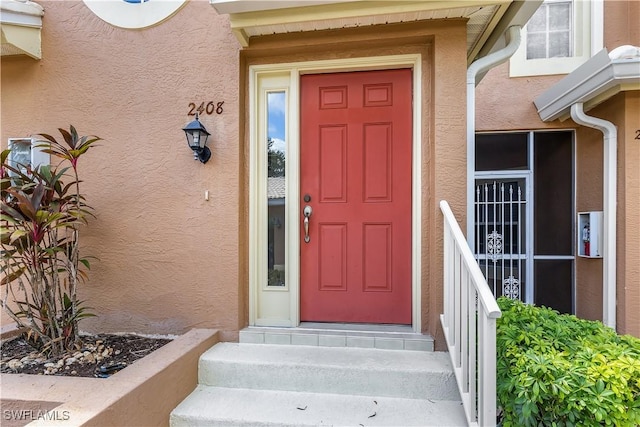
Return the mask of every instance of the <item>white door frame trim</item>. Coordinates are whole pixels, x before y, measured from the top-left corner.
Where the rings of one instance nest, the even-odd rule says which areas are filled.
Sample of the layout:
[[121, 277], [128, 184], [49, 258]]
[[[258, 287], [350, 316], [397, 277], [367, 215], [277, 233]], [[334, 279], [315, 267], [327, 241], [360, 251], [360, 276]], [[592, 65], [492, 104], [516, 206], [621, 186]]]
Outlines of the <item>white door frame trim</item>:
[[[300, 324], [299, 305], [300, 232], [299, 197], [299, 119], [300, 75], [313, 73], [412, 68], [413, 112], [412, 176], [412, 325], [414, 333], [421, 333], [421, 257], [422, 219], [421, 185], [422, 167], [421, 161], [422, 101], [422, 56], [418, 54], [408, 54], [275, 64], [253, 65], [249, 67], [249, 252], [249, 325], [254, 326], [281, 326], [296, 327]], [[257, 150], [261, 141], [266, 141], [266, 108], [263, 102], [268, 91], [285, 91], [287, 96], [286, 143], [286, 209], [285, 213], [286, 253], [285, 287], [277, 289], [266, 287], [267, 259], [267, 234], [266, 179], [266, 150]], [[265, 304], [272, 304], [275, 300], [284, 305], [274, 314], [265, 309]]]

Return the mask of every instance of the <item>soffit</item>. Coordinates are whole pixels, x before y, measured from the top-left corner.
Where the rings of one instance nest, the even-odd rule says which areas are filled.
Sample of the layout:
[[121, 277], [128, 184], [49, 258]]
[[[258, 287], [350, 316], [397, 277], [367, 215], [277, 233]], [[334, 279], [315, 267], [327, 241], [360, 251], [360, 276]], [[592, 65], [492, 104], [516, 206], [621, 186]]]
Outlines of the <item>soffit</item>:
[[552, 121], [556, 119], [565, 120], [570, 117], [571, 106], [576, 103], [584, 103], [584, 111], [588, 111], [603, 102], [622, 91], [633, 90], [640, 90], [640, 57], [611, 59], [606, 49], [603, 49], [582, 65], [537, 97], [534, 102], [542, 121]]
[[458, 19], [467, 19], [467, 50], [469, 62], [473, 61], [514, 1], [510, 0], [438, 1], [427, 0], [413, 1], [324, 0], [295, 1], [233, 0], [209, 0], [219, 14], [229, 14], [231, 28], [242, 45], [246, 47], [250, 45], [252, 37], [276, 34], [358, 27], [394, 23], [435, 20]]
[[0, 3], [0, 21], [1, 43], [0, 52], [1, 56], [21, 55], [26, 55], [36, 59], [41, 59], [41, 39], [42, 17], [44, 14], [44, 9], [39, 4], [26, 0], [2, 0]]

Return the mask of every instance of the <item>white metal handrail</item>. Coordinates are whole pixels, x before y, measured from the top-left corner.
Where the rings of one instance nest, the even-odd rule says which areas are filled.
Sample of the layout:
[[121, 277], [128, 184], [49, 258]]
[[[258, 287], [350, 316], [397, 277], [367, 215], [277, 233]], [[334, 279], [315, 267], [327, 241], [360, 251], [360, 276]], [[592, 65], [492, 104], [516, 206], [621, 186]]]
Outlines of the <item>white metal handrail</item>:
[[474, 426], [496, 426], [496, 319], [501, 316], [501, 312], [489, 287], [447, 202], [441, 200], [440, 207], [444, 217], [444, 306], [441, 321], [468, 423]]

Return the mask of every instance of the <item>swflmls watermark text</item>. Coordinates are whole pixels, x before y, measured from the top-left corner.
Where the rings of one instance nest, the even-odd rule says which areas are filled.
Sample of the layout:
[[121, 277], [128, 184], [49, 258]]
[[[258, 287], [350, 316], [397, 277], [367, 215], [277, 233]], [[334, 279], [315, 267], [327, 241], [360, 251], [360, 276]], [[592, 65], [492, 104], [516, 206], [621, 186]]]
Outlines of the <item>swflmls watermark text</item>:
[[2, 411], [2, 419], [6, 421], [34, 421], [38, 420], [47, 421], [68, 421], [71, 417], [70, 411], [64, 410], [61, 411], [57, 410], [52, 410], [48, 411], [44, 410], [14, 410], [6, 409]]

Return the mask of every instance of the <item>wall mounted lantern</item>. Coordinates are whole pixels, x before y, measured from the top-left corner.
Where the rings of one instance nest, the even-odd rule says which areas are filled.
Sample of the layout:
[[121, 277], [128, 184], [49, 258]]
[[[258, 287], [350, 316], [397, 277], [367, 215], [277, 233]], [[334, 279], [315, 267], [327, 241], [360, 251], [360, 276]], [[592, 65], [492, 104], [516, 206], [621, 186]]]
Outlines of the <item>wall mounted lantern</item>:
[[205, 163], [211, 158], [211, 150], [205, 145], [210, 134], [199, 120], [198, 114], [196, 112], [196, 118], [185, 126], [182, 130], [185, 132], [188, 144], [194, 153], [194, 160], [197, 159], [204, 163]]

